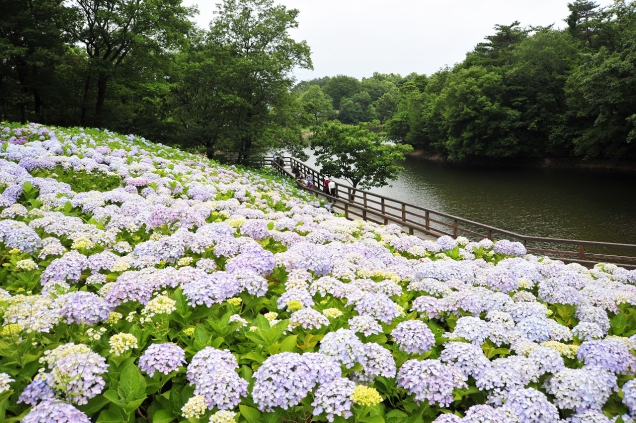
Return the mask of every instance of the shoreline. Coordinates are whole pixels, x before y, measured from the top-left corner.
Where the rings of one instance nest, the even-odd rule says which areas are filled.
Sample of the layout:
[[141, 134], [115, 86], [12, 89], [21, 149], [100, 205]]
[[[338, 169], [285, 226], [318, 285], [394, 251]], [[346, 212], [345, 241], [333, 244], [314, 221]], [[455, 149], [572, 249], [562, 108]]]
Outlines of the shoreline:
[[474, 158], [461, 162], [452, 161], [440, 154], [421, 149], [415, 149], [405, 157], [437, 163], [442, 163], [460, 166], [493, 167], [510, 167], [531, 168], [554, 169], [570, 169], [600, 171], [609, 171], [625, 173], [636, 173], [636, 161], [625, 160], [613, 161], [605, 159], [595, 159], [585, 160], [573, 158], [527, 158], [505, 159]]

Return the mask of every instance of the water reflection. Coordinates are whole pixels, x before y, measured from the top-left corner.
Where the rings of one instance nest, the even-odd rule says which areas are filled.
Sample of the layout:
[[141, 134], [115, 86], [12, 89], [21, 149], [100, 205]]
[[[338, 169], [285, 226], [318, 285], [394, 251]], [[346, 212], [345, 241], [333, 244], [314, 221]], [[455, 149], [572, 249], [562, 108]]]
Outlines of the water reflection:
[[[601, 171], [560, 169], [502, 168], [469, 167], [430, 162], [410, 157], [403, 165], [405, 169], [391, 187], [376, 188], [371, 191], [407, 202], [523, 234], [550, 237], [625, 243], [636, 243], [636, 175]], [[314, 162], [312, 157], [308, 162], [311, 167]]]

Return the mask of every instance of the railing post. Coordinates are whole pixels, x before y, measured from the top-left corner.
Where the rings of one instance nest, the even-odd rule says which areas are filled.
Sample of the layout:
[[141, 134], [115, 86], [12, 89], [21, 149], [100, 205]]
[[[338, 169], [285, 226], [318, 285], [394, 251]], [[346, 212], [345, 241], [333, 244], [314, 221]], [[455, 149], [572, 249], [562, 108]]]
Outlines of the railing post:
[[404, 203], [402, 203], [402, 221], [405, 222], [406, 222], [406, 204]]
[[491, 240], [493, 239], [492, 235], [492, 231], [493, 230], [489, 229], [487, 231], [487, 237], [490, 241]]
[[427, 230], [430, 230], [430, 213], [427, 209], [427, 211], [425, 211], [425, 226]]
[[578, 258], [581, 260], [585, 259], [584, 258], [584, 245], [580, 244], [579, 243], [578, 250]]
[[363, 209], [362, 211], [363, 217], [363, 221], [367, 221], [367, 213], [366, 209]]
[[454, 223], [453, 224], [453, 235], [456, 239], [458, 235], [458, 223], [457, 219], [453, 219]]
[[363, 202], [365, 209], [367, 206], [367, 195], [366, 191], [364, 192], [363, 193]]
[[345, 207], [345, 218], [349, 219], [348, 218], [348, 204], [350, 203], [346, 202], [344, 203]]

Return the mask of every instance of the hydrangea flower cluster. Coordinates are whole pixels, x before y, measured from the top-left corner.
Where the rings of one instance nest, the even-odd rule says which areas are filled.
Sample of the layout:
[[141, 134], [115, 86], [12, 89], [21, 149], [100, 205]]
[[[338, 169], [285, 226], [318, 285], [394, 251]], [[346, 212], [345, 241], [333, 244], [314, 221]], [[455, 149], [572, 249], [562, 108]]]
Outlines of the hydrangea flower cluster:
[[[207, 159], [134, 137], [87, 129], [53, 129], [34, 124], [22, 127], [0, 124], [0, 253], [8, 270], [0, 286], [0, 343], [17, 347], [2, 348], [0, 392], [13, 392], [5, 412], [11, 419], [28, 421], [97, 421], [101, 410], [86, 406], [87, 417], [72, 406], [103, 402], [106, 380], [115, 389], [121, 363], [137, 363], [149, 387], [170, 379], [170, 416], [180, 409], [184, 417], [226, 423], [255, 416], [254, 405], [261, 411], [286, 413], [290, 420], [306, 419], [310, 412], [322, 419], [350, 418], [368, 406], [383, 402], [377, 409], [414, 409], [414, 402], [428, 402], [426, 419], [442, 423], [558, 421], [558, 414], [570, 416], [564, 422], [633, 421], [636, 405], [634, 381], [636, 341], [630, 317], [636, 304], [636, 272], [605, 263], [591, 269], [529, 254], [523, 245], [509, 241], [454, 239], [425, 240], [402, 233], [401, 227], [340, 218], [307, 194], [269, 173], [211, 163]], [[147, 417], [169, 397], [166, 392], [149, 394], [138, 410]], [[470, 402], [454, 401], [453, 390], [468, 387]], [[396, 403], [394, 385], [409, 396]], [[407, 360], [412, 353], [440, 359]], [[254, 380], [252, 393], [247, 392], [251, 371]]]
[[403, 388], [413, 395], [416, 402], [427, 400], [430, 405], [437, 404], [443, 407], [447, 407], [453, 400], [453, 389], [466, 387], [466, 376], [456, 367], [452, 365], [447, 365], [437, 360], [429, 360], [420, 361], [416, 360], [407, 360], [399, 370], [397, 376], [398, 386]]
[[185, 353], [183, 349], [177, 345], [172, 343], [165, 343], [161, 344], [152, 344], [139, 359], [139, 368], [147, 373], [153, 378], [155, 371], [166, 375], [177, 370], [180, 366], [186, 363], [185, 358]]

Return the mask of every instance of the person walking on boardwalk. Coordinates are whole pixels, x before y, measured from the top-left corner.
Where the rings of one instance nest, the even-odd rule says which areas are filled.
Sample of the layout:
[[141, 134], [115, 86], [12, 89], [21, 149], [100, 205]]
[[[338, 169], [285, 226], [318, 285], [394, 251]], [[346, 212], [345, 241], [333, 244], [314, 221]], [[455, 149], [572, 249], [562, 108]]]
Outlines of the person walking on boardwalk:
[[336, 184], [334, 181], [330, 180], [328, 185], [329, 193], [332, 197], [337, 198], [337, 195]]
[[325, 178], [324, 182], [323, 183], [323, 192], [327, 195], [331, 194], [330, 193], [329, 189], [329, 185], [330, 181], [329, 178]]

